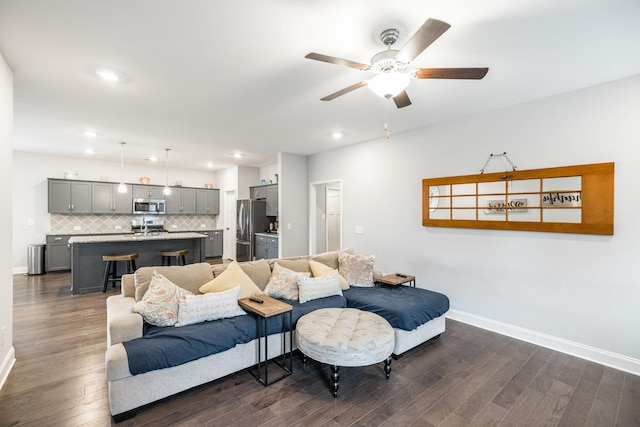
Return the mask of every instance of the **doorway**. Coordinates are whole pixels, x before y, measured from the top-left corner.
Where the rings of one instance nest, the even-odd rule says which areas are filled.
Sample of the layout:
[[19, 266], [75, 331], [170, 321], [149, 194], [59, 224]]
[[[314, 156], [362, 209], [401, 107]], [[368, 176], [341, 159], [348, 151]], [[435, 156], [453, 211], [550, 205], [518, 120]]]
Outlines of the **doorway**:
[[324, 252], [337, 250], [342, 247], [342, 203], [341, 180], [331, 180], [333, 181], [311, 183], [310, 200], [311, 204], [310, 215], [310, 254], [315, 254]]
[[236, 255], [235, 251], [236, 247], [236, 194], [235, 190], [230, 190], [225, 192], [224, 205], [224, 250], [223, 259], [235, 259]]

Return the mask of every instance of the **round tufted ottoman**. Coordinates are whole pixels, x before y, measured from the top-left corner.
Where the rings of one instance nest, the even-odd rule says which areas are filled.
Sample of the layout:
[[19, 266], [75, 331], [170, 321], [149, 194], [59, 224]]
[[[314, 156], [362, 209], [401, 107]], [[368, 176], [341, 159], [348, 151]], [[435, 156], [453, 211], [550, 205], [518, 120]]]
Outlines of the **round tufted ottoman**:
[[333, 396], [337, 397], [340, 366], [349, 367], [370, 365], [384, 361], [386, 378], [389, 378], [391, 370], [391, 356], [394, 346], [394, 334], [393, 329], [387, 321], [377, 314], [350, 308], [328, 308], [316, 310], [301, 317], [296, 324], [296, 343], [298, 348], [303, 354], [317, 361], [331, 365], [331, 383]]

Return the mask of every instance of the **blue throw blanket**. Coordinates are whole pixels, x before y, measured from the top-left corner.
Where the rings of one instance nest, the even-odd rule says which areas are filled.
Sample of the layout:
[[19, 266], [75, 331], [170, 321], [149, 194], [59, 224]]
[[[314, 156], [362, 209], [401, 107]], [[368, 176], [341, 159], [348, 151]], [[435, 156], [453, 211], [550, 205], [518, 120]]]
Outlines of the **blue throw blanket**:
[[[179, 365], [233, 348], [238, 344], [243, 344], [251, 341], [257, 337], [256, 317], [252, 315], [243, 315], [237, 317], [204, 322], [181, 327], [161, 327], [146, 325], [144, 336], [124, 343], [131, 374], [135, 375], [155, 370]], [[294, 328], [299, 317], [317, 309], [334, 307], [346, 308], [346, 300], [341, 296], [332, 296], [314, 300], [301, 304], [296, 300], [282, 300], [294, 306], [292, 313]], [[279, 333], [282, 329], [282, 316], [276, 316], [268, 320], [268, 334]], [[288, 314], [285, 320], [288, 322]]]
[[419, 288], [400, 285], [393, 287], [378, 284], [374, 287], [352, 287], [342, 293], [347, 300], [347, 306], [375, 313], [383, 317], [395, 328], [410, 331], [431, 320], [442, 315], [449, 310], [449, 298], [443, 294]]

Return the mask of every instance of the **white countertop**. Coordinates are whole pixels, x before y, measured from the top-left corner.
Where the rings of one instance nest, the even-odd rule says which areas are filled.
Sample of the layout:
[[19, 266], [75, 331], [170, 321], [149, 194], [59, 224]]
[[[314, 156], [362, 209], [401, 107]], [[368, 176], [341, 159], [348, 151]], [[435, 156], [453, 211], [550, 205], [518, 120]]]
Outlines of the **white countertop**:
[[259, 232], [253, 234], [267, 237], [279, 238], [279, 234], [277, 233]]
[[176, 240], [185, 239], [206, 238], [207, 236], [203, 234], [194, 232], [175, 232], [173, 233], [160, 233], [156, 234], [150, 233], [146, 235], [138, 234], [106, 235], [96, 235], [74, 236], [69, 239], [69, 244], [97, 243], [118, 242], [146, 241], [153, 240]]

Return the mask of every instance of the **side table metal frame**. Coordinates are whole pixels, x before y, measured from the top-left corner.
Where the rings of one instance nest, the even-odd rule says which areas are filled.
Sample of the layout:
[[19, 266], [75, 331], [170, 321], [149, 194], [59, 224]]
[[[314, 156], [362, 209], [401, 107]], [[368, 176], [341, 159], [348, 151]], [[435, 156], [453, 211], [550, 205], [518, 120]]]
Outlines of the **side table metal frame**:
[[[279, 314], [282, 320], [281, 338], [282, 344], [282, 356], [276, 357], [271, 360], [268, 359], [268, 320], [274, 316], [266, 317], [262, 316], [257, 313], [251, 313], [256, 316], [257, 328], [258, 350], [258, 363], [252, 368], [248, 369], [249, 373], [259, 382], [265, 386], [270, 385], [292, 374], [293, 370], [293, 358], [292, 353], [293, 349], [292, 318], [292, 309], [287, 312]], [[268, 376], [268, 368], [269, 362], [274, 363], [284, 371], [284, 374], [277, 378], [269, 381]], [[286, 352], [286, 332], [289, 332], [289, 350]], [[261, 344], [264, 337], [264, 363], [262, 356], [262, 346]], [[264, 367], [264, 378], [262, 378], [261, 371]], [[287, 313], [289, 318], [287, 327], [286, 317]], [[282, 357], [282, 364], [278, 359]], [[289, 363], [287, 368], [287, 358]]]

